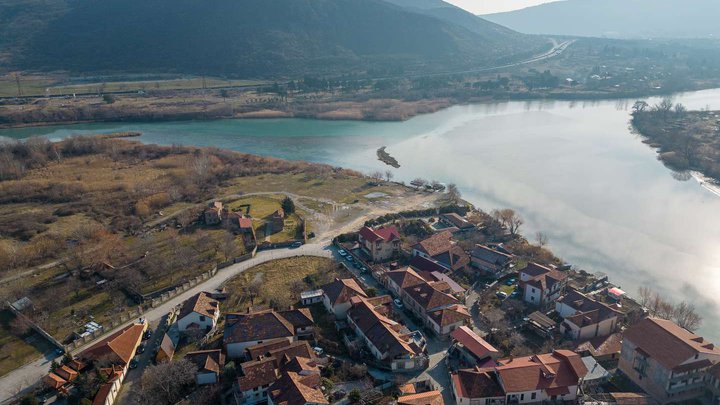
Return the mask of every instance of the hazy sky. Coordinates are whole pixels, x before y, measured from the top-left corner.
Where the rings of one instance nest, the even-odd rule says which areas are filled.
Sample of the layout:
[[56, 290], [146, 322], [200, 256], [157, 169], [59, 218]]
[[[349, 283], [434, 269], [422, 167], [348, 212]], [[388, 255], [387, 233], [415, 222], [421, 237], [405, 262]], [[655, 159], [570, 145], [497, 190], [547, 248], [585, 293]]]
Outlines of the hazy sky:
[[447, 2], [456, 5], [476, 14], [484, 14], [496, 12], [507, 11], [532, 6], [553, 1], [555, 0], [444, 0]]

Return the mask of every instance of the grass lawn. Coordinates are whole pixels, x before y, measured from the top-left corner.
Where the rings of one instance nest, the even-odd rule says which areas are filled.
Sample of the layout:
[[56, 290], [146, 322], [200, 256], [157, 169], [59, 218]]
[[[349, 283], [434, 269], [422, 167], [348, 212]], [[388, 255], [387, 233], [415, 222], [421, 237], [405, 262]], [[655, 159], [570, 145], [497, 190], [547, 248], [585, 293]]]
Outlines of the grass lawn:
[[[349, 276], [341, 265], [332, 259], [315, 257], [295, 257], [268, 262], [252, 268], [227, 282], [228, 298], [224, 303], [224, 312], [241, 312], [247, 309], [251, 305], [256, 308], [276, 306], [282, 308], [297, 304], [300, 292], [318, 287], [331, 281], [336, 277], [345, 277]], [[248, 287], [254, 282], [259, 284], [259, 291], [257, 297], [252, 300], [248, 293]]]
[[2, 310], [0, 313], [0, 377], [27, 363], [52, 349], [52, 345], [40, 336], [33, 332], [22, 338], [15, 335], [10, 331], [9, 324], [15, 316], [8, 310]]
[[515, 286], [508, 286], [504, 284], [500, 284], [498, 288], [498, 290], [504, 292], [509, 295], [515, 290]]
[[[367, 179], [347, 176], [320, 178], [310, 178], [304, 174], [278, 174], [242, 177], [231, 180], [231, 186], [226, 188], [227, 194], [234, 192], [243, 192], [247, 193], [263, 191], [267, 192], [282, 191], [310, 197], [326, 199], [340, 203], [353, 204], [357, 199], [359, 203], [371, 201], [363, 196], [375, 192], [380, 192], [390, 195], [395, 195], [408, 190], [404, 187], [399, 185], [368, 186]], [[303, 203], [308, 202], [304, 199]]]

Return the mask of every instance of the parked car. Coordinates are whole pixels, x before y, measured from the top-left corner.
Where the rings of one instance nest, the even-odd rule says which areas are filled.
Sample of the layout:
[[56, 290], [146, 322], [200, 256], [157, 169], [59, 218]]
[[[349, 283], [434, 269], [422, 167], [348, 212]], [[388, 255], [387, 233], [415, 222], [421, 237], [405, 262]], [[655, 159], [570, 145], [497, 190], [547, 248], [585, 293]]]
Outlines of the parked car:
[[134, 369], [137, 368], [138, 364], [138, 362], [137, 360], [133, 358], [129, 363], [129, 367], [130, 369]]
[[346, 256], [347, 254], [347, 252], [342, 249], [340, 249], [339, 251], [338, 249], [338, 254], [341, 256]]
[[313, 351], [319, 356], [322, 357], [324, 354], [324, 349], [320, 347], [313, 347]]
[[297, 241], [299, 242], [295, 242], [289, 247], [294, 248], [298, 248], [302, 246], [302, 242], [301, 242]]
[[515, 278], [511, 278], [509, 279], [504, 283], [508, 286], [513, 286], [511, 285], [515, 284], [516, 280]]
[[152, 336], [152, 332], [151, 330], [147, 330], [143, 333], [142, 340], [147, 340]]
[[513, 291], [510, 295], [510, 297], [515, 298], [519, 296], [520, 295], [520, 291], [518, 290]]
[[404, 306], [403, 302], [398, 298], [397, 298], [393, 300], [394, 305], [398, 308], [403, 308]]
[[137, 354], [141, 354], [144, 353], [145, 349], [145, 345], [144, 344], [140, 344], [142, 345], [139, 345], [136, 351]]
[[502, 291], [498, 291], [497, 293], [496, 291], [496, 297], [500, 299], [500, 300], [504, 300], [508, 298], [508, 294]]
[[345, 256], [346, 260], [350, 262], [354, 261], [354, 259], [351, 255], [347, 254], [349, 255]]
[[363, 267], [360, 268], [360, 270], [362, 273], [366, 273], [368, 270], [367, 268], [363, 266]]

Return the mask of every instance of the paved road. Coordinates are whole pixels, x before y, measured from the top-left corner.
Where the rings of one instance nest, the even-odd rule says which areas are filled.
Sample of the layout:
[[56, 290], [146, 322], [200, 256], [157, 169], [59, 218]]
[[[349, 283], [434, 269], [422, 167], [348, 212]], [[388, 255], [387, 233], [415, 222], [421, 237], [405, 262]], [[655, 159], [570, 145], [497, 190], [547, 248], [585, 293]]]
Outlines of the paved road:
[[[233, 265], [219, 271], [215, 276], [175, 297], [157, 307], [150, 310], [143, 315], [148, 321], [153, 322], [160, 319], [176, 306], [201, 291], [212, 291], [218, 288], [226, 281], [252, 267], [272, 260], [298, 256], [332, 257], [333, 254], [327, 240], [311, 243], [295, 249], [282, 249], [259, 252], [256, 257], [247, 261]], [[6, 403], [23, 387], [21, 394], [27, 393], [27, 388], [39, 381], [48, 371], [52, 358], [41, 358], [18, 369], [0, 378], [0, 403]], [[79, 352], [89, 345], [76, 349], [75, 353]], [[121, 329], [124, 325], [107, 333], [111, 333]]]

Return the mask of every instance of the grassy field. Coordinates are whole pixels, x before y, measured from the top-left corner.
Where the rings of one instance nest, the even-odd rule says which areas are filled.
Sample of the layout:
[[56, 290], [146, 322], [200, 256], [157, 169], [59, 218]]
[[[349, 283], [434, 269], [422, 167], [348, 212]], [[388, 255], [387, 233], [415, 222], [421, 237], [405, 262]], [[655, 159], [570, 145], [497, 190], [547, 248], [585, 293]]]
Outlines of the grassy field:
[[14, 316], [9, 310], [2, 310], [0, 313], [0, 377], [47, 352], [52, 349], [51, 344], [34, 332], [22, 337], [13, 334], [9, 325]]
[[[63, 95], [77, 93], [131, 92], [157, 90], [181, 90], [211, 88], [254, 86], [267, 84], [267, 82], [255, 80], [229, 80], [211, 77], [204, 78], [198, 77], [154, 80], [124, 81], [114, 81], [110, 78], [105, 82], [66, 84], [70, 81], [67, 77], [35, 75], [20, 75], [20, 84], [23, 96]], [[12, 75], [0, 76], [0, 97], [12, 97], [17, 95], [18, 91], [16, 78]]]
[[[284, 308], [298, 303], [300, 292], [318, 287], [331, 281], [336, 277], [345, 277], [350, 276], [340, 264], [331, 259], [315, 257], [297, 257], [268, 262], [252, 268], [226, 283], [229, 296], [224, 305], [223, 312], [240, 312], [246, 310], [250, 305], [255, 308], [270, 307]], [[253, 283], [260, 285], [255, 298], [247, 291]]]
[[[366, 203], [373, 200], [364, 197], [370, 193], [379, 192], [391, 195], [407, 192], [407, 188], [400, 185], [371, 186], [366, 178], [358, 177], [348, 177], [338, 178], [332, 175], [312, 176], [305, 174], [289, 174], [278, 174], [242, 177], [234, 179], [230, 182], [230, 186], [224, 189], [228, 192], [243, 192], [247, 193], [258, 192], [287, 192], [320, 199], [346, 204], [352, 204], [358, 202]], [[330, 209], [331, 205], [315, 202], [316, 207], [323, 209]], [[312, 209], [314, 204], [307, 204]], [[304, 198], [303, 203], [309, 201]]]

